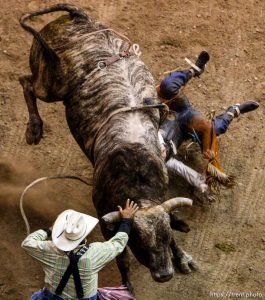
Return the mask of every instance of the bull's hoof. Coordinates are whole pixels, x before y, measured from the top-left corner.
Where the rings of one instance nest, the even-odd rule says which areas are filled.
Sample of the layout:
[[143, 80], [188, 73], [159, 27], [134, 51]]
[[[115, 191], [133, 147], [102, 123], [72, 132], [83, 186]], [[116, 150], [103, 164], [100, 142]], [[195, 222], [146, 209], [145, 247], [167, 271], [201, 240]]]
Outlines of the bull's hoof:
[[197, 265], [193, 260], [192, 256], [187, 254], [188, 253], [184, 253], [184, 255], [176, 261], [176, 265], [180, 272], [184, 274], [188, 274], [192, 272], [193, 271], [197, 271], [199, 269]]
[[43, 134], [43, 122], [40, 120], [30, 120], [28, 124], [27, 125], [26, 134], [25, 132], [26, 142], [30, 145], [35, 144], [35, 145], [39, 144]]

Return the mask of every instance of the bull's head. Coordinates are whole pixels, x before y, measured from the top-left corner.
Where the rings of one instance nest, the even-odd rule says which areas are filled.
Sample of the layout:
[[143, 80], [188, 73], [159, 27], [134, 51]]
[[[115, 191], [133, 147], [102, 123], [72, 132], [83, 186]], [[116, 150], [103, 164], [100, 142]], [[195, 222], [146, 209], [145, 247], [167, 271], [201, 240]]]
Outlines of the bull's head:
[[[164, 282], [170, 280], [174, 273], [171, 257], [171, 250], [170, 246], [173, 241], [173, 233], [170, 224], [170, 212], [174, 211], [176, 208], [182, 206], [192, 206], [192, 200], [185, 198], [173, 198], [159, 205], [146, 207], [142, 208], [135, 214], [133, 226], [130, 236], [129, 245], [133, 253], [140, 263], [144, 265], [149, 269], [154, 280], [160, 282]], [[120, 221], [120, 212], [112, 212], [102, 217], [106, 224], [116, 223]]]

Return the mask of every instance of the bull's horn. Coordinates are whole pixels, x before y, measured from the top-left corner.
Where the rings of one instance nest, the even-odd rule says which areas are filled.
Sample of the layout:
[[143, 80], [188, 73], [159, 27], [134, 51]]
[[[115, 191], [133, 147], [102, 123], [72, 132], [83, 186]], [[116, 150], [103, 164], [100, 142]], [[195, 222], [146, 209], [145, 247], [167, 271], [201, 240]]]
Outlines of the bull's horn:
[[102, 217], [103, 221], [107, 224], [116, 223], [120, 221], [121, 219], [120, 212], [118, 211], [113, 211], [115, 212], [111, 212], [107, 214], [106, 214]]
[[172, 198], [168, 200], [163, 203], [162, 202], [162, 206], [168, 213], [170, 212], [176, 208], [180, 206], [191, 206], [193, 201], [191, 199], [187, 198], [179, 197], [175, 197], [177, 198]]

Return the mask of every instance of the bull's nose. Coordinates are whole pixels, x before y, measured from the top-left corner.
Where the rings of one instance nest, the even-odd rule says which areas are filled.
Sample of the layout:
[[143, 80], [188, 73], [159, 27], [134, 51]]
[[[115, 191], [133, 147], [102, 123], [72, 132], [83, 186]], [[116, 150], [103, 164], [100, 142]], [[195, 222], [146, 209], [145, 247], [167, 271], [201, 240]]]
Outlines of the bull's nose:
[[156, 273], [152, 273], [152, 276], [155, 281], [163, 283], [162, 282], [170, 281], [168, 280], [172, 279], [173, 275], [173, 271], [172, 273], [158, 273], [154, 272]]

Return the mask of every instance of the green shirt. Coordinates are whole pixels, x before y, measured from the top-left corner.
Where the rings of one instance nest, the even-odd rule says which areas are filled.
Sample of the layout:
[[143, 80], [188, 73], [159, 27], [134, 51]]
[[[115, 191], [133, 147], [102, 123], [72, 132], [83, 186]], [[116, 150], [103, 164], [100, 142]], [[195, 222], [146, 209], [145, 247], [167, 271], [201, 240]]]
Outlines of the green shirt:
[[[78, 263], [79, 271], [84, 293], [84, 298], [88, 298], [97, 294], [98, 282], [98, 273], [106, 264], [112, 260], [123, 251], [128, 241], [128, 235], [124, 232], [118, 232], [115, 236], [108, 241], [104, 242], [98, 242], [90, 244], [88, 249], [84, 255], [82, 255]], [[21, 245], [23, 249], [25, 249], [28, 254], [42, 263], [43, 268], [45, 275], [45, 286], [53, 293], [54, 293], [63, 275], [69, 264], [69, 258], [64, 252], [59, 250], [52, 242], [47, 240], [47, 233], [42, 229], [28, 235]], [[61, 297], [71, 300], [76, 298], [76, 292], [73, 277], [72, 275], [62, 293]], [[77, 252], [82, 246], [77, 247], [74, 252]]]

